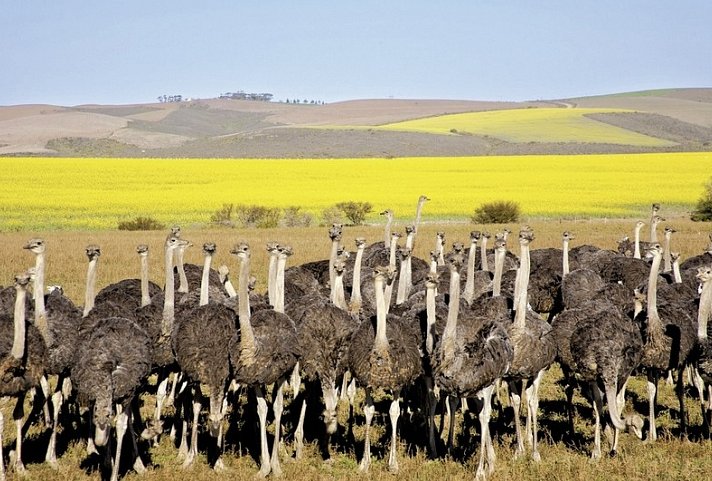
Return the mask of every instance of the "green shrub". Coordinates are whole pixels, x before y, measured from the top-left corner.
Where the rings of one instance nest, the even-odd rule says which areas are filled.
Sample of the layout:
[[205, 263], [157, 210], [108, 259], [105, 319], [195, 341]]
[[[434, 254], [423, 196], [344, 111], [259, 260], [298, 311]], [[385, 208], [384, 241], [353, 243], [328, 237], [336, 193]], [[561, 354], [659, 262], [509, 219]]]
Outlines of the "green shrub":
[[149, 230], [163, 230], [166, 226], [155, 219], [150, 217], [144, 217], [140, 216], [131, 220], [125, 221], [120, 221], [118, 224], [118, 230], [136, 231]]
[[279, 208], [272, 208], [255, 205], [238, 205], [234, 207], [236, 224], [240, 227], [249, 228], [268, 228], [277, 227], [280, 219], [281, 213]]
[[308, 227], [312, 225], [313, 220], [313, 216], [309, 213], [301, 211], [301, 207], [297, 206], [291, 206], [284, 209], [282, 224], [286, 227]]
[[211, 215], [210, 222], [214, 224], [223, 225], [227, 226], [234, 227], [233, 215], [235, 208], [234, 204], [223, 204], [223, 206]]
[[336, 204], [335, 207], [342, 211], [351, 224], [349, 225], [360, 225], [364, 222], [366, 215], [372, 211], [372, 205], [367, 202], [358, 202], [351, 201], [347, 202], [341, 202]]
[[474, 214], [471, 219], [473, 223], [492, 224], [497, 224], [517, 222], [520, 216], [520, 207], [516, 202], [510, 201], [497, 201], [483, 204], [476, 209]]
[[712, 221], [712, 177], [704, 184], [705, 191], [702, 196], [698, 201], [696, 210], [691, 213], [691, 221]]
[[332, 206], [324, 209], [321, 214], [322, 221], [321, 225], [330, 226], [335, 223], [339, 224], [343, 224], [344, 212], [336, 206]]

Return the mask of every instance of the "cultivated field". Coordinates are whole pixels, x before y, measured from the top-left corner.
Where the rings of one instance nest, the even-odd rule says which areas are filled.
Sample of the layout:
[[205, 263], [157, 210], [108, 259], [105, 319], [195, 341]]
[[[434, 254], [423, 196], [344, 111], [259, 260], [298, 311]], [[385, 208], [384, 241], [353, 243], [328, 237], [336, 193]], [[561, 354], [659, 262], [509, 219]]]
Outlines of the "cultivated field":
[[[501, 413], [495, 410], [492, 423], [497, 462], [492, 480], [632, 480], [667, 479], [676, 480], [705, 479], [712, 470], [712, 442], [699, 440], [701, 419], [697, 402], [690, 393], [687, 399], [691, 427], [689, 439], [679, 439], [677, 427], [677, 405], [672, 388], [662, 382], [659, 398], [659, 440], [653, 446], [624, 434], [618, 456], [591, 463], [588, 456], [592, 445], [591, 409], [581, 397], [575, 399], [578, 411], [575, 436], [565, 431], [564, 392], [558, 383], [560, 372], [554, 365], [546, 375], [541, 394], [540, 438], [541, 464], [536, 464], [527, 458], [513, 461], [514, 435], [511, 411], [506, 405]], [[404, 414], [401, 418], [400, 475], [389, 474], [387, 465], [388, 417], [380, 407], [375, 419], [376, 435], [372, 472], [367, 477], [358, 473], [357, 464], [362, 451], [363, 418], [359, 403], [356, 408], [355, 443], [337, 435], [337, 451], [332, 464], [323, 464], [316, 444], [309, 444], [304, 461], [284, 462], [284, 478], [299, 481], [319, 479], [357, 480], [430, 479], [467, 479], [473, 476], [477, 461], [478, 431], [471, 416], [458, 416], [456, 450], [450, 457], [428, 462], [424, 453], [422, 428]], [[102, 251], [99, 266], [98, 288], [123, 278], [138, 276], [138, 263], [134, 249], [137, 243], [148, 243], [151, 249], [151, 279], [162, 285], [161, 247], [165, 232], [81, 232], [36, 231], [0, 234], [0, 285], [9, 283], [13, 275], [29, 266], [34, 260], [22, 247], [30, 236], [40, 235], [47, 240], [47, 284], [63, 284], [67, 294], [78, 304], [82, 304], [86, 261], [83, 248], [90, 243], [100, 244]], [[254, 479], [258, 467], [251, 453], [255, 453], [255, 432], [245, 420], [253, 408], [243, 395], [231, 420], [240, 429], [230, 433], [223, 458], [229, 471], [221, 474], [211, 471], [203, 448], [192, 469], [183, 470], [175, 457], [176, 450], [166, 435], [158, 446], [147, 448], [152, 466], [142, 478], [130, 471], [124, 479], [168, 481], [226, 479]], [[212, 240], [219, 246], [214, 263], [226, 263], [235, 273], [238, 263], [227, 251], [237, 240], [248, 240], [254, 251], [252, 269], [259, 280], [258, 290], [264, 290], [268, 255], [260, 248], [270, 239], [292, 244], [296, 252], [287, 265], [294, 265], [328, 256], [329, 244], [326, 228], [237, 230], [231, 229], [206, 230], [184, 226], [184, 237], [198, 246]], [[60, 438], [59, 471], [54, 471], [42, 463], [47, 437], [40, 427], [32, 427], [25, 455], [29, 480], [42, 480], [60, 477], [69, 480], [99, 479], [96, 458], [88, 458], [76, 434], [65, 431]], [[531, 248], [559, 246], [562, 230], [570, 230], [577, 235], [572, 247], [585, 243], [612, 249], [623, 234], [632, 235], [634, 219], [609, 221], [531, 221], [536, 237]], [[664, 203], [661, 212], [678, 231], [673, 238], [673, 250], [681, 250], [683, 259], [701, 252], [707, 245], [711, 226], [669, 216]], [[423, 258], [433, 248], [436, 230], [445, 230], [448, 243], [467, 240], [469, 231], [474, 228], [496, 231], [502, 226], [487, 225], [427, 223], [421, 227], [415, 254]], [[630, 383], [627, 409], [644, 413], [648, 405], [644, 379], [635, 379]], [[345, 227], [343, 243], [349, 248], [355, 236], [366, 236], [370, 242], [380, 240], [383, 226]], [[283, 459], [288, 460], [292, 452], [291, 440], [295, 410], [288, 400], [284, 423], [287, 434]], [[10, 405], [4, 401], [0, 405], [6, 417], [4, 434], [6, 453], [14, 437]], [[194, 247], [187, 252], [187, 262], [201, 263], [200, 247]], [[397, 230], [412, 219], [412, 207], [402, 214]], [[148, 395], [144, 400], [144, 417], [152, 411], [153, 399]], [[346, 426], [347, 405], [341, 404], [340, 424]]]
[[166, 224], [205, 225], [213, 213], [226, 203], [280, 207], [299, 206], [319, 219], [322, 209], [344, 201], [370, 202], [375, 209], [366, 221], [377, 221], [379, 211], [390, 207], [399, 219], [412, 211], [419, 195], [426, 194], [432, 199], [424, 209], [424, 218], [431, 220], [467, 220], [480, 204], [497, 200], [510, 200], [519, 203], [525, 219], [617, 218], [644, 215], [653, 201], [663, 203], [669, 213], [684, 214], [693, 209], [712, 170], [712, 154], [708, 153], [572, 156], [515, 156], [495, 157], [367, 159], [314, 159], [310, 161], [281, 159], [179, 159], [0, 158], [0, 231], [115, 229], [119, 221], [141, 216], [151, 216]]

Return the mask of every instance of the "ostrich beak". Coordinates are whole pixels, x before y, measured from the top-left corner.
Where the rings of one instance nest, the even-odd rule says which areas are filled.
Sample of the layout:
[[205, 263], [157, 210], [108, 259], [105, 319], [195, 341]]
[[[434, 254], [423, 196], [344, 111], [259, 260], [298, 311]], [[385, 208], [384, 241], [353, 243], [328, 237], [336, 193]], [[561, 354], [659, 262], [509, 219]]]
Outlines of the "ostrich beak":
[[97, 424], [95, 428], [94, 441], [95, 445], [99, 447], [105, 446], [108, 442], [110, 430], [110, 425], [111, 424], [107, 423], [102, 425]]

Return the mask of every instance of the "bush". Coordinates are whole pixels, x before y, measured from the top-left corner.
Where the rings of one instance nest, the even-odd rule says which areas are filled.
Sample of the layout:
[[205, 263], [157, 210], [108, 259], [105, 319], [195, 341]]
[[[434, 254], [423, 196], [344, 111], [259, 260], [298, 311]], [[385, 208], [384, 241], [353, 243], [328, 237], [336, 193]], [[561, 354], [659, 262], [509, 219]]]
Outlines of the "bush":
[[364, 222], [366, 215], [372, 211], [372, 205], [367, 202], [358, 202], [351, 201], [338, 203], [334, 206], [342, 211], [347, 219], [350, 221], [350, 225], [360, 225]]
[[698, 201], [696, 210], [691, 213], [691, 221], [712, 221], [712, 177], [704, 184], [705, 191], [702, 196]]
[[310, 227], [313, 221], [313, 216], [309, 213], [305, 212], [301, 212], [301, 207], [295, 206], [291, 206], [286, 208], [285, 207], [282, 223], [285, 227]]
[[118, 223], [118, 230], [136, 231], [151, 230], [163, 230], [166, 226], [155, 219], [150, 217], [144, 217], [140, 216], [130, 220], [126, 221], [122, 221]]
[[235, 218], [238, 226], [248, 228], [270, 228], [278, 226], [280, 218], [280, 209], [254, 205], [239, 205], [235, 207]]
[[330, 226], [335, 223], [339, 224], [343, 223], [344, 216], [344, 212], [336, 206], [332, 206], [324, 209], [321, 214], [322, 221], [322, 225]]
[[233, 216], [234, 211], [235, 207], [234, 204], [223, 204], [223, 206], [212, 214], [210, 219], [210, 223], [234, 227]]
[[497, 201], [486, 203], [477, 208], [471, 219], [473, 223], [492, 224], [497, 224], [517, 222], [520, 216], [520, 209], [517, 203], [510, 201]]

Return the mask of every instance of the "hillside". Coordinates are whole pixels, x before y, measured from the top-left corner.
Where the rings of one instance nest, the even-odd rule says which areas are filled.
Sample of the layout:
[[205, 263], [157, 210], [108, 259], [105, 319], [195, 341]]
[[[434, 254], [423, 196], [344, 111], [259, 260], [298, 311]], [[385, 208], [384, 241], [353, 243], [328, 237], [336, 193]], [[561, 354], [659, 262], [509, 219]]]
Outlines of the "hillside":
[[[0, 106], [0, 156], [33, 155], [75, 157], [191, 157], [300, 158], [437, 156], [708, 151], [712, 150], [712, 88], [706, 89], [672, 89], [534, 102], [495, 102], [439, 100], [358, 100], [319, 105], [220, 99], [134, 105], [87, 105], [68, 107], [45, 105]], [[548, 117], [536, 124], [525, 124], [525, 109], [568, 109], [572, 115], [556, 115], [562, 119], [552, 123]], [[440, 122], [433, 130], [401, 127], [416, 119]], [[489, 116], [472, 114], [501, 110], [503, 115]], [[447, 128], [449, 118], [458, 118], [457, 128]], [[572, 131], [566, 136], [551, 135], [551, 130]]]

